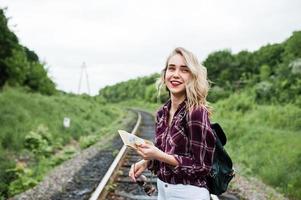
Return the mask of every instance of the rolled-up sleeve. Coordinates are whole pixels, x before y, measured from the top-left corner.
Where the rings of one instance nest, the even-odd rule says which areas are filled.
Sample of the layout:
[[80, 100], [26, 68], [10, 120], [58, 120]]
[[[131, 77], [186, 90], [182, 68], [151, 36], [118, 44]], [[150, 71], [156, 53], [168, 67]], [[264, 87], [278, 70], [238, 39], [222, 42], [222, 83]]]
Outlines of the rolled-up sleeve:
[[212, 167], [214, 150], [215, 150], [215, 141], [216, 139], [211, 128], [208, 113], [206, 109], [201, 107], [192, 111], [190, 115], [187, 120], [188, 131], [189, 137], [190, 156], [173, 155], [179, 164], [173, 168], [173, 172], [177, 174], [182, 174], [189, 177], [196, 176], [206, 176], [210, 171]]

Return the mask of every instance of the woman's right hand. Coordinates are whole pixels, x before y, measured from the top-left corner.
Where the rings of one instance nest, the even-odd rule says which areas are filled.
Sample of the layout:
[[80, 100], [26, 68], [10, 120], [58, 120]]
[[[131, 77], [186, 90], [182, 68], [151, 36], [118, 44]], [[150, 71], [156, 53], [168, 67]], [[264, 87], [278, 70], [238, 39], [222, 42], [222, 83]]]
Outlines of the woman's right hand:
[[148, 161], [146, 160], [141, 160], [137, 162], [138, 163], [132, 164], [132, 165], [129, 172], [129, 175], [132, 180], [136, 182], [136, 178], [140, 176], [143, 171], [147, 168], [147, 165]]

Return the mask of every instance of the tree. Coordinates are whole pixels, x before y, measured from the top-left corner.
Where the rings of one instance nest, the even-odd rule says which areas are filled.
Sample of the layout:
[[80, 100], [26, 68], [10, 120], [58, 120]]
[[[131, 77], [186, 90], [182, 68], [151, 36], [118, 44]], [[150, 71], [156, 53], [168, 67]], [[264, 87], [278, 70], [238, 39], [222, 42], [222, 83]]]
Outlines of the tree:
[[298, 58], [301, 58], [301, 31], [295, 31], [291, 37], [284, 43], [285, 47], [284, 48], [284, 60], [288, 63]]
[[7, 84], [13, 86], [26, 86], [37, 92], [41, 92], [43, 94], [54, 94], [56, 90], [54, 82], [48, 77], [47, 71], [44, 67], [45, 65], [39, 61], [37, 54], [26, 47], [20, 45], [16, 36], [13, 32], [10, 31], [7, 25], [7, 19], [4, 14], [4, 10], [0, 9], [0, 69], [0, 88]]
[[237, 64], [235, 62], [235, 57], [232, 55], [230, 50], [221, 50], [223, 51], [218, 51], [213, 53], [209, 55], [205, 61], [203, 62], [204, 66], [206, 66], [208, 70], [208, 75], [209, 79], [219, 86], [223, 86], [225, 82], [229, 81], [232, 82], [235, 80], [237, 80], [237, 76], [236, 72], [237, 68]]
[[[254, 57], [255, 67], [259, 70], [262, 65], [266, 65], [270, 66], [271, 70], [271, 74], [274, 74], [278, 65], [283, 62], [283, 55], [284, 49], [282, 44], [269, 44], [267, 45], [262, 47], [258, 50], [254, 52]], [[259, 71], [256, 72], [259, 73]]]

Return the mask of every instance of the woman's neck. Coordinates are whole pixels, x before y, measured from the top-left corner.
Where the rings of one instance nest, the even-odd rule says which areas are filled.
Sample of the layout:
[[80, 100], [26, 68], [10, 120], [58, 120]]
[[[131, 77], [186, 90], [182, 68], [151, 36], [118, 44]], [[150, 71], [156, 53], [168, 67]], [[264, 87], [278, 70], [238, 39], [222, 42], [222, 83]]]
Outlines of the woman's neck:
[[173, 113], [177, 110], [178, 106], [185, 100], [186, 96], [186, 95], [179, 96], [179, 97], [172, 95], [171, 96], [171, 110], [169, 110]]

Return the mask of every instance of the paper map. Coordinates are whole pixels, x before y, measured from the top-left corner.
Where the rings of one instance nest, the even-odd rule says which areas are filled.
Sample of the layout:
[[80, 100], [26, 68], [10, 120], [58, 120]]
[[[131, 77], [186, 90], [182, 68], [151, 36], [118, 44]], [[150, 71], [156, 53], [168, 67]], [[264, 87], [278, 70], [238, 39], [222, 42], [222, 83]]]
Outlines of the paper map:
[[133, 134], [127, 132], [123, 130], [118, 130], [120, 136], [124, 144], [131, 147], [135, 149], [137, 149], [137, 145], [140, 145], [145, 143], [152, 144], [154, 144], [151, 141], [143, 139]]

